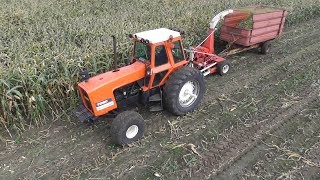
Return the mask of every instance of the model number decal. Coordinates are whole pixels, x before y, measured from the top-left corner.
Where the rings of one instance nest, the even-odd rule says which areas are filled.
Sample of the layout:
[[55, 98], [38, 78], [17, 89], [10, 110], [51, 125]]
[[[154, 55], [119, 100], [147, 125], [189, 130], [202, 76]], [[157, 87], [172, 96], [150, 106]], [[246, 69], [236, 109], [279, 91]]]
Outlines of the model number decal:
[[110, 97], [109, 99], [107, 99], [103, 101], [96, 103], [96, 109], [99, 111], [114, 105], [114, 103]]

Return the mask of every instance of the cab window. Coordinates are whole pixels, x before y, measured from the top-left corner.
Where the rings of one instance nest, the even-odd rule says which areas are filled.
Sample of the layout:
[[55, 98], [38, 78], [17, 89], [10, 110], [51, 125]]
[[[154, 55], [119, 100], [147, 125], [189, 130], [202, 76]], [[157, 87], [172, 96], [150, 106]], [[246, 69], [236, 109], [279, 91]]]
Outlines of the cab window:
[[133, 54], [134, 59], [137, 59], [143, 62], [148, 61], [146, 60], [150, 60], [151, 52], [150, 54], [151, 50], [150, 46], [145, 44], [141, 42], [136, 42], [135, 45], [134, 52], [134, 56]]
[[185, 59], [184, 57], [183, 50], [181, 44], [181, 42], [179, 41], [175, 41], [174, 43], [173, 41], [174, 47], [172, 50], [172, 53], [174, 60], [175, 63], [177, 63]]
[[155, 65], [156, 67], [159, 66], [163, 65], [167, 63], [168, 63], [168, 59], [165, 47], [164, 45], [160, 45], [156, 47], [155, 52]]

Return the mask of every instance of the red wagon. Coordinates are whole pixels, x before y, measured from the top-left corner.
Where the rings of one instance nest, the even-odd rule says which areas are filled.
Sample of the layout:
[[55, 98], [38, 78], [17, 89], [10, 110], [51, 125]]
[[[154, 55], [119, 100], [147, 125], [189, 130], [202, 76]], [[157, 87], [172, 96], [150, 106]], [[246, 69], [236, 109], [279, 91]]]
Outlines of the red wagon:
[[249, 7], [234, 9], [233, 13], [229, 14], [225, 16], [224, 21], [222, 25], [220, 39], [229, 43], [230, 44], [229, 48], [222, 52], [219, 56], [225, 56], [233, 54], [250, 49], [255, 48], [261, 47], [261, 52], [265, 54], [268, 52], [270, 45], [270, 41], [280, 36], [283, 31], [285, 19], [288, 13], [285, 9], [281, 9], [268, 7], [264, 6], [256, 6], [252, 7]]

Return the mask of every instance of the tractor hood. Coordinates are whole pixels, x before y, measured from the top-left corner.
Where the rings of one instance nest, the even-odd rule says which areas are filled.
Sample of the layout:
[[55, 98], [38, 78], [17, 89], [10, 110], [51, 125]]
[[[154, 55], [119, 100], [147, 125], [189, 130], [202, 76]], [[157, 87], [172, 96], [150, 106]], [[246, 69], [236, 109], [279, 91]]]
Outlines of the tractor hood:
[[133, 63], [133, 64], [119, 68], [117, 71], [111, 71], [104, 73], [100, 74], [90, 78], [87, 82], [82, 81], [84, 82], [79, 83], [79, 87], [83, 88], [87, 93], [90, 93], [106, 86], [110, 89], [116, 89], [130, 83], [138, 80], [144, 77], [146, 72], [146, 68], [145, 64], [139, 61], [137, 61]]
[[81, 98], [82, 96], [82, 101], [87, 108], [89, 110], [96, 116], [104, 114], [118, 107], [117, 106], [114, 96], [113, 91], [118, 88], [141, 79], [145, 77], [146, 71], [146, 65], [139, 61], [137, 61], [127, 66], [122, 67], [115, 71], [111, 71], [89, 78], [87, 82], [82, 82], [78, 84], [78, 89], [79, 87]]

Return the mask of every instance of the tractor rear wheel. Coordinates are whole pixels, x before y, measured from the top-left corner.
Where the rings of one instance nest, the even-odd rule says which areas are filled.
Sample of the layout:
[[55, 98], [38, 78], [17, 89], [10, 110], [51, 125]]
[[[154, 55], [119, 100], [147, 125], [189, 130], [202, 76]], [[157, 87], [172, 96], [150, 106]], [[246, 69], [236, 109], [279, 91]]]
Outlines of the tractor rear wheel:
[[122, 145], [127, 145], [132, 143], [136, 141], [142, 137], [144, 132], [144, 120], [142, 116], [138, 113], [134, 111], [124, 111], [117, 115], [113, 120], [111, 124], [111, 133], [112, 141], [117, 144]]
[[220, 76], [222, 76], [226, 74], [227, 74], [230, 69], [230, 63], [226, 60], [223, 61], [218, 63], [217, 67], [217, 71]]
[[203, 98], [205, 91], [205, 85], [204, 78], [200, 71], [196, 69], [191, 67], [185, 66], [172, 74], [169, 78], [167, 82], [164, 87], [164, 100], [166, 109], [170, 112], [175, 115], [184, 115], [189, 112], [193, 111], [200, 103]]

